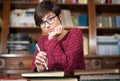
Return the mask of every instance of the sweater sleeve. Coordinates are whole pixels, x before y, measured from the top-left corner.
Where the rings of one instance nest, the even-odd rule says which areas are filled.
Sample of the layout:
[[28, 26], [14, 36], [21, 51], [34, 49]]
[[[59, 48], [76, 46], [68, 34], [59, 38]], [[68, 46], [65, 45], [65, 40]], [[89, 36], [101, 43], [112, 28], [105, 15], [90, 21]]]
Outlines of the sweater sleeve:
[[[74, 29], [74, 30], [70, 32], [70, 34], [67, 39], [67, 44], [65, 45], [67, 45], [65, 49], [63, 49], [62, 45], [58, 42], [56, 38], [50, 39], [52, 40], [48, 40], [44, 43], [45, 49], [45, 50], [47, 53], [49, 61], [48, 62], [48, 66], [49, 66], [51, 70], [57, 68], [57, 69], [62, 68], [63, 68], [63, 70], [67, 73], [71, 72], [75, 69], [84, 69], [85, 67], [84, 61], [83, 48], [83, 40], [82, 33], [80, 29]], [[63, 67], [60, 67], [61, 66]]]

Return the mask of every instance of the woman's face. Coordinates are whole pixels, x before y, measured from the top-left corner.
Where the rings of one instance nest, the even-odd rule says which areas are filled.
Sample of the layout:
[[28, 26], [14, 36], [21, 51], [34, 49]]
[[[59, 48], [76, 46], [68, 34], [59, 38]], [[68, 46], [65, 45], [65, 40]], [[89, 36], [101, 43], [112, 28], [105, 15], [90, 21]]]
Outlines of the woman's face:
[[41, 29], [45, 32], [49, 34], [54, 31], [54, 30], [57, 26], [61, 24], [59, 19], [58, 16], [57, 16], [52, 12], [49, 13], [42, 17], [43, 22], [42, 22], [40, 26], [41, 26]]

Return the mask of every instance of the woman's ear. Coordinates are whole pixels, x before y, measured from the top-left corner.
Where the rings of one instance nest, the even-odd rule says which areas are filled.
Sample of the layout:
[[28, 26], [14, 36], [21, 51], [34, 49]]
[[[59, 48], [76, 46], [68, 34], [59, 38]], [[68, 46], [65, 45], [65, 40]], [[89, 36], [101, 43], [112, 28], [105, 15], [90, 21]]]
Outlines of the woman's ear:
[[62, 13], [60, 13], [59, 15], [60, 21], [62, 17]]
[[62, 13], [60, 13], [58, 17], [60, 22], [61, 25], [62, 23]]

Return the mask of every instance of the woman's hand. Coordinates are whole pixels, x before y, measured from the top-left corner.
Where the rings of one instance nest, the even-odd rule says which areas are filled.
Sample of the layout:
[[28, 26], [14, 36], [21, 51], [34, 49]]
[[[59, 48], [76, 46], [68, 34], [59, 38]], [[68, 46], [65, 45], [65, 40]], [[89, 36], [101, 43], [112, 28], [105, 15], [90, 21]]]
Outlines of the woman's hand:
[[35, 64], [37, 68], [38, 73], [39, 72], [44, 71], [46, 70], [44, 62], [45, 63], [46, 63], [47, 65], [48, 61], [46, 57], [46, 53], [42, 51], [36, 55]]
[[54, 30], [54, 31], [49, 34], [48, 39], [52, 39], [53, 37], [57, 37], [61, 34], [63, 30], [63, 26], [62, 25], [58, 25]]

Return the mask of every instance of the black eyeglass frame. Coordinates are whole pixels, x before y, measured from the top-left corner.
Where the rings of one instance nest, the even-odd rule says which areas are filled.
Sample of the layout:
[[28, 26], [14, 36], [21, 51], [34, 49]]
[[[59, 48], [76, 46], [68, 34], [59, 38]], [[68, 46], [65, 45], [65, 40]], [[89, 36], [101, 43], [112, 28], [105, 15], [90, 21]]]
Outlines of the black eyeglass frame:
[[[54, 23], [55, 21], [55, 17], [57, 17], [56, 14], [55, 16], [49, 18], [45, 21], [42, 21], [40, 25], [40, 27], [45, 27], [46, 23], [46, 22], [50, 25]], [[51, 19], [53, 19], [51, 23], [49, 20]], [[42, 25], [44, 26], [41, 26]]]

